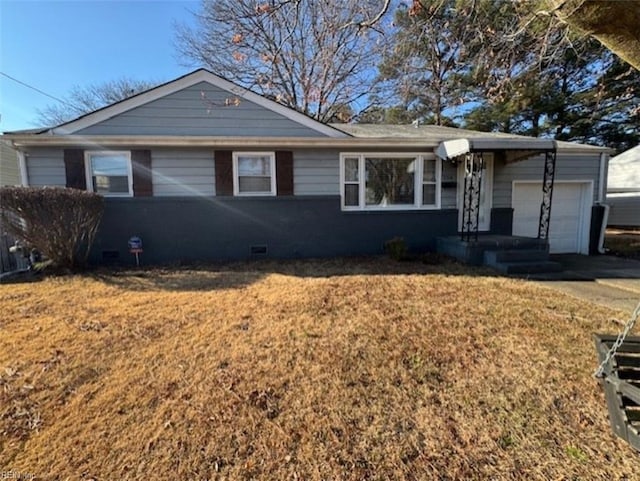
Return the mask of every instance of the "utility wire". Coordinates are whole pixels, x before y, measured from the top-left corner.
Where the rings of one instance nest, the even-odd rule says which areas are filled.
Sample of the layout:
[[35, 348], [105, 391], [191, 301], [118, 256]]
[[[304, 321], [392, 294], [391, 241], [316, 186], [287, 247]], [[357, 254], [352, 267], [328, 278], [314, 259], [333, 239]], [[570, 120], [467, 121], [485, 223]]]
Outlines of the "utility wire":
[[64, 104], [72, 108], [77, 108], [73, 104], [49, 94], [35, 87], [17, 79], [5, 73], [0, 71], [0, 75], [1, 75], [17, 83], [35, 91], [39, 93], [56, 101]]

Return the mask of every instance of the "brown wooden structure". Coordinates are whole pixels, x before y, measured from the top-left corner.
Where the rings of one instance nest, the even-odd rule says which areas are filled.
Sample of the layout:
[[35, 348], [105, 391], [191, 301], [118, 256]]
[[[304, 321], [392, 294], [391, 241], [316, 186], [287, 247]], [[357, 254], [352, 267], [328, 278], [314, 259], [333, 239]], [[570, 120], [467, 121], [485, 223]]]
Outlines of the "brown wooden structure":
[[[609, 414], [610, 425], [615, 434], [630, 444], [636, 450], [640, 451], [640, 337], [626, 337], [621, 345], [603, 366], [601, 381], [604, 391]], [[618, 337], [613, 335], [598, 334], [594, 336], [599, 362], [603, 363]]]

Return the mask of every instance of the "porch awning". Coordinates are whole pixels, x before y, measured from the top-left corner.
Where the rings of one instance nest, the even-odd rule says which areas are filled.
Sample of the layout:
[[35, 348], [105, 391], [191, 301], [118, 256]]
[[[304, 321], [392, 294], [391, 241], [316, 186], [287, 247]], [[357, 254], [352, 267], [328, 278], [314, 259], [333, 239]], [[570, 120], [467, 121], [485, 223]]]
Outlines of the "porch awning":
[[468, 153], [477, 152], [492, 152], [502, 157], [505, 163], [509, 163], [521, 160], [547, 152], [552, 152], [556, 151], [556, 141], [547, 139], [525, 138], [480, 138], [466, 138], [454, 139], [441, 142], [435, 151], [435, 155], [442, 159], [456, 161], [462, 156]]

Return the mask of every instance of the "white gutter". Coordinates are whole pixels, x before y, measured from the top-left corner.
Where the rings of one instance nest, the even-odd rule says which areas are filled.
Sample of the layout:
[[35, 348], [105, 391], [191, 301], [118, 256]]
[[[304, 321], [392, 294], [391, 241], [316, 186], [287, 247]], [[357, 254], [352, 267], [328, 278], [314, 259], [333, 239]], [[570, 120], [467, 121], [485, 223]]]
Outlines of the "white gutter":
[[27, 167], [26, 156], [23, 151], [17, 150], [17, 154], [20, 174], [21, 185], [26, 187], [29, 186], [28, 171]]
[[200, 136], [128, 136], [114, 135], [80, 136], [73, 135], [57, 136], [24, 135], [18, 134], [5, 136], [10, 138], [16, 147], [36, 147], [40, 146], [55, 147], [85, 147], [93, 149], [103, 147], [172, 147], [267, 148], [279, 149], [288, 148], [373, 148], [415, 149], [417, 147], [433, 150], [439, 143], [433, 140], [398, 138], [353, 138], [307, 137], [222, 137]]
[[[82, 147], [94, 149], [117, 147], [127, 148], [136, 147], [185, 147], [199, 148], [203, 147], [233, 149], [241, 148], [272, 149], [299, 148], [315, 148], [360, 150], [365, 149], [393, 149], [393, 151], [414, 151], [419, 148], [431, 152], [446, 139], [438, 138], [400, 137], [347, 137], [343, 138], [319, 137], [245, 137], [183, 136], [145, 135], [61, 135], [5, 134], [4, 137], [12, 141], [16, 148], [33, 147]], [[570, 145], [569, 146], [558, 146], [558, 153], [594, 153], [594, 146]]]

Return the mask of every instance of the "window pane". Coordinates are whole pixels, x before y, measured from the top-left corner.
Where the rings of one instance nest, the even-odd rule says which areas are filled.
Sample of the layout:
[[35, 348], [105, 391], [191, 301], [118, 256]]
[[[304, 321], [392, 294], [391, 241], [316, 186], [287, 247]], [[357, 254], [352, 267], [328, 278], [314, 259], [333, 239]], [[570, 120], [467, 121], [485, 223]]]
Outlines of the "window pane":
[[345, 206], [359, 206], [359, 184], [345, 184], [345, 188], [344, 197]]
[[345, 158], [345, 181], [350, 182], [358, 182], [358, 158]]
[[247, 157], [238, 157], [238, 176], [271, 176], [270, 167], [271, 164], [269, 156], [263, 156]]
[[239, 193], [271, 193], [271, 178], [262, 176], [248, 176], [242, 177], [242, 176], [238, 178], [239, 184]]
[[91, 166], [93, 175], [110, 176], [128, 176], [128, 162], [126, 156], [115, 154], [91, 154]]
[[413, 158], [401, 159], [367, 158], [365, 162], [366, 193], [365, 197], [366, 205], [375, 205], [379, 206], [394, 205], [413, 205], [415, 202], [414, 181], [415, 173], [415, 163]]
[[129, 193], [129, 187], [128, 176], [117, 176], [95, 175], [93, 177], [93, 188], [94, 192], [102, 194], [117, 193]]
[[423, 199], [422, 201], [423, 205], [436, 205], [436, 184], [423, 184]]
[[424, 182], [436, 182], [436, 165], [435, 160], [424, 160], [424, 164], [423, 179]]
[[92, 182], [94, 191], [101, 194], [129, 194], [129, 165], [128, 156], [117, 153], [92, 153], [90, 156], [90, 162]]

